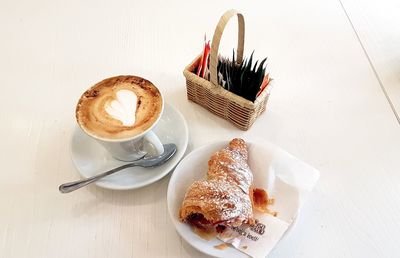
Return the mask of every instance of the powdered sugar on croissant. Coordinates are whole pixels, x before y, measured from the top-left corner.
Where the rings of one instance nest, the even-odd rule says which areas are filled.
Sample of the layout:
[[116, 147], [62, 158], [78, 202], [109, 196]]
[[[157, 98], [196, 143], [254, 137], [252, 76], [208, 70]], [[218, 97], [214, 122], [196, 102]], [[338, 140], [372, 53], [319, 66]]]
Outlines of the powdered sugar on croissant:
[[224, 180], [236, 185], [240, 187], [245, 193], [249, 194], [249, 189], [252, 183], [253, 179], [253, 175], [247, 163], [248, 155], [247, 147], [245, 141], [241, 139], [233, 139], [229, 144], [229, 146], [213, 154], [210, 159], [208, 163], [209, 169], [208, 167], [207, 179]]
[[248, 155], [247, 147], [245, 141], [241, 139], [233, 139], [229, 144], [229, 146], [213, 154], [208, 163], [207, 180], [196, 181], [188, 188], [180, 210], [180, 219], [198, 228], [206, 228], [222, 226], [239, 226], [245, 223], [251, 224], [254, 222], [253, 217], [252, 203], [249, 193], [251, 192], [250, 188], [253, 180], [253, 175], [247, 163]]

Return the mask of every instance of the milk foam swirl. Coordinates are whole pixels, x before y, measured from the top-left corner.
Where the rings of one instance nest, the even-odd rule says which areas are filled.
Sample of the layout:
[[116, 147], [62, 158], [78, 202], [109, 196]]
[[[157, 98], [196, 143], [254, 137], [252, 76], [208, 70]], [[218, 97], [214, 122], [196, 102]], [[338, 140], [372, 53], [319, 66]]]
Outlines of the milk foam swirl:
[[137, 98], [136, 94], [132, 91], [128, 90], [119, 90], [116, 94], [116, 99], [111, 101], [110, 103], [106, 103], [105, 108], [106, 112], [111, 116], [116, 119], [120, 120], [124, 126], [133, 126], [135, 123], [136, 112]]
[[92, 87], [81, 96], [76, 109], [76, 115], [78, 123], [85, 132], [97, 137], [107, 139], [124, 139], [132, 137], [150, 128], [158, 119], [161, 115], [163, 104], [161, 95], [157, 88], [150, 82], [142, 78], [134, 76], [118, 76], [103, 80]]

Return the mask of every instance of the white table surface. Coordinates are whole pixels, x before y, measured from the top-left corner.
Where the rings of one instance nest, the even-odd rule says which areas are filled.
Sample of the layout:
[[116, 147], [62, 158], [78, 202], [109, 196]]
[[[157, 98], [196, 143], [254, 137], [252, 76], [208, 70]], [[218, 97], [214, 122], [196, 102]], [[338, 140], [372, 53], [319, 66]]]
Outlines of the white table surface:
[[[320, 170], [321, 178], [312, 195], [304, 207], [297, 224], [289, 236], [276, 247], [269, 257], [395, 257], [400, 251], [398, 240], [400, 236], [400, 128], [394, 112], [398, 111], [400, 46], [399, 23], [399, 4], [395, 2], [341, 0], [261, 1], [111, 1], [37, 1], [8, 0], [0, 2], [0, 165], [0, 257], [204, 257], [177, 235], [167, 215], [166, 194], [169, 176], [147, 187], [132, 191], [110, 191], [93, 186], [65, 195], [58, 193], [58, 184], [80, 178], [70, 159], [69, 147], [70, 137], [75, 125], [74, 110], [77, 99], [84, 90], [101, 79], [120, 74], [140, 75], [154, 82], [162, 91], [166, 100], [180, 110], [188, 122], [190, 133], [188, 151], [214, 140], [242, 137], [263, 139], [274, 143]], [[211, 35], [220, 16], [225, 10], [236, 8], [246, 16], [246, 55], [256, 48], [257, 57], [269, 56], [269, 68], [275, 84], [267, 110], [248, 132], [243, 132], [186, 99], [183, 68], [200, 52], [204, 33]], [[231, 22], [221, 43], [224, 52], [230, 53], [235, 44], [235, 23]], [[373, 13], [375, 5], [382, 9]]]
[[365, 51], [366, 56], [372, 67], [380, 84], [384, 91], [400, 123], [400, 87], [399, 83], [400, 79], [400, 47], [399, 49], [400, 41], [400, 21], [399, 16], [400, 6], [400, 2], [395, 0], [375, 1], [349, 0], [342, 0], [343, 5], [347, 13], [349, 19], [354, 29], [362, 47]]

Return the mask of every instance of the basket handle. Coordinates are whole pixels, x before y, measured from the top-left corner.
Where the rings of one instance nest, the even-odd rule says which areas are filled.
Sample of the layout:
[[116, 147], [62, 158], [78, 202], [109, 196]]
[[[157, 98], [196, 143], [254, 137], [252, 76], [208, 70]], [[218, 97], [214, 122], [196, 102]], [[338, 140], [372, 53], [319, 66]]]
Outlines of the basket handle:
[[237, 11], [233, 9], [224, 13], [224, 14], [220, 19], [215, 30], [212, 41], [210, 56], [210, 69], [211, 83], [216, 86], [218, 86], [218, 76], [217, 72], [218, 58], [218, 53], [220, 41], [224, 30], [227, 23], [233, 16], [238, 15], [238, 34], [237, 57], [237, 62], [242, 62], [244, 49], [244, 43], [245, 27], [244, 18], [242, 14], [237, 12]]

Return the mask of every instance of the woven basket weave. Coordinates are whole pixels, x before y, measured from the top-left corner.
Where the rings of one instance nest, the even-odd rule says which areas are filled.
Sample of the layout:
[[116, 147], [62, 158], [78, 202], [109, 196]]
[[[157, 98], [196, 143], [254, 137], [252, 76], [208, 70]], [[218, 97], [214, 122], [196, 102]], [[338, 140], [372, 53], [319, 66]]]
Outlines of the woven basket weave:
[[239, 64], [243, 60], [245, 24], [243, 15], [234, 10], [229, 10], [221, 17], [215, 30], [211, 45], [210, 60], [210, 81], [204, 79], [196, 75], [194, 71], [201, 59], [201, 54], [190, 64], [186, 67], [183, 73], [186, 78], [187, 90], [188, 99], [197, 103], [207, 109], [211, 112], [229, 121], [242, 130], [248, 130], [259, 115], [265, 111], [266, 106], [269, 95], [269, 86], [260, 94], [254, 102], [248, 100], [244, 98], [226, 90], [222, 87], [218, 85], [217, 69], [218, 61], [218, 50], [222, 34], [227, 23], [233, 16], [237, 15], [238, 19], [238, 34], [237, 61]]

